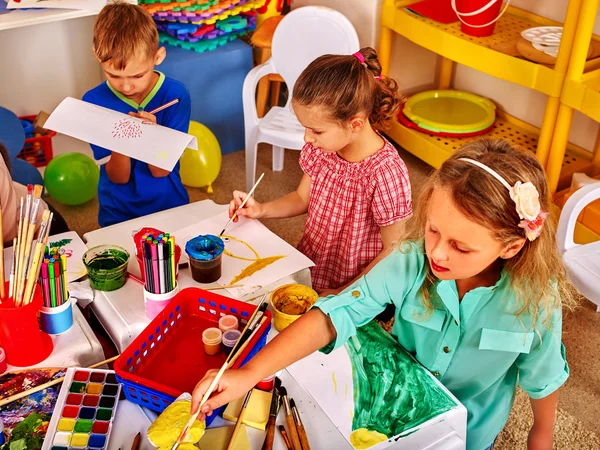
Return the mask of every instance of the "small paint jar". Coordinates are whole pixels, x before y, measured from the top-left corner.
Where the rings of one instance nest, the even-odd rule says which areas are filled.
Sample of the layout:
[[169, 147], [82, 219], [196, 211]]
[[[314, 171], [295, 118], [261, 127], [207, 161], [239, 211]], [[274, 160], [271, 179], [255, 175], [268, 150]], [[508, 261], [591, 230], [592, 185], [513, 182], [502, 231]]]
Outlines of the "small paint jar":
[[221, 331], [217, 328], [206, 328], [202, 334], [202, 338], [204, 345], [205, 353], [212, 356], [217, 354], [220, 352], [223, 335]]
[[237, 330], [239, 327], [239, 322], [237, 317], [232, 315], [225, 315], [219, 319], [219, 328], [224, 334], [226, 331], [233, 330]]
[[73, 301], [70, 297], [67, 301], [60, 305], [55, 307], [49, 307], [43, 306], [40, 311], [39, 320], [40, 329], [48, 334], [55, 335], [59, 335], [68, 331], [73, 326], [73, 314], [72, 305]]
[[7, 364], [5, 351], [0, 346], [0, 374], [2, 374], [7, 371]]
[[209, 283], [216, 282], [221, 276], [221, 269], [222, 255], [224, 248], [224, 241], [215, 235], [200, 235], [188, 241], [186, 244], [185, 250], [189, 258], [191, 267], [192, 277], [197, 283]]
[[127, 272], [129, 253], [124, 249], [120, 247], [112, 245], [100, 245], [90, 249], [84, 254], [82, 259], [89, 278], [91, 287], [97, 290], [104, 291], [112, 291], [120, 288], [125, 284]]
[[274, 383], [276, 375], [274, 374], [261, 380], [256, 386], [256, 388], [260, 390], [269, 392], [270, 391], [274, 388]]
[[241, 332], [238, 330], [230, 330], [223, 333], [223, 346], [225, 354], [229, 355], [235, 346], [241, 335]]

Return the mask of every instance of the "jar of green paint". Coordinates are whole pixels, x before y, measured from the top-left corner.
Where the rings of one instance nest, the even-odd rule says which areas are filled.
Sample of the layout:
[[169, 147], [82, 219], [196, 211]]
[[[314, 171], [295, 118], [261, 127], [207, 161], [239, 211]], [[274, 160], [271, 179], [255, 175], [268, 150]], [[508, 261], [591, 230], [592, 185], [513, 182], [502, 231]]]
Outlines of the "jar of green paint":
[[87, 271], [91, 286], [95, 289], [103, 291], [112, 291], [121, 288], [124, 284], [126, 280], [129, 254], [126, 250], [118, 246], [112, 245], [101, 245], [89, 249], [83, 256], [82, 260]]

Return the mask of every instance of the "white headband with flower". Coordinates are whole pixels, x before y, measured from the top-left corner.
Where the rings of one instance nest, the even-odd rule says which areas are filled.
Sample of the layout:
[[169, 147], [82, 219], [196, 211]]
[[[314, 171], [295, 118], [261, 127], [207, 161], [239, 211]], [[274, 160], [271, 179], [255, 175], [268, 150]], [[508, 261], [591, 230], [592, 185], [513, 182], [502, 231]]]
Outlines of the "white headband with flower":
[[477, 166], [486, 171], [506, 187], [512, 200], [513, 200], [516, 206], [516, 210], [521, 220], [518, 226], [524, 229], [527, 239], [534, 241], [541, 233], [544, 222], [549, 213], [541, 211], [541, 207], [539, 201], [539, 194], [537, 188], [530, 182], [523, 183], [518, 181], [511, 187], [505, 179], [495, 171], [484, 164], [469, 158], [459, 158], [459, 160], [467, 162]]

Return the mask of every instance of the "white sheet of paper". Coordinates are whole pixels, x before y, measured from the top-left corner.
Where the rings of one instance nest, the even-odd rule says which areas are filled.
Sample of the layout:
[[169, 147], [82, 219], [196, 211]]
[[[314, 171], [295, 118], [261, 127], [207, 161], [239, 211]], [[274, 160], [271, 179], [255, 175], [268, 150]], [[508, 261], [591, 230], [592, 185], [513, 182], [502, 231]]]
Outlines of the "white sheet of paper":
[[[67, 257], [67, 281], [70, 282], [78, 280], [87, 274], [87, 273], [82, 261], [83, 254], [87, 251], [87, 247], [76, 232], [67, 232], [60, 234], [50, 236], [49, 241], [49, 248], [62, 241], [62, 246]], [[5, 279], [8, 281], [12, 265], [13, 247], [5, 248], [4, 255]]]
[[[95, 11], [99, 12], [108, 2], [108, 0], [21, 0], [17, 2], [13, 0], [8, 0], [8, 9], [39, 8], [73, 9], [77, 9]], [[128, 3], [137, 4], [137, 0], [124, 0]]]
[[[233, 297], [240, 298], [291, 274], [314, 265], [311, 260], [272, 232], [257, 220], [247, 219], [241, 217], [239, 222], [230, 224], [223, 237], [230, 236], [249, 244], [245, 245], [233, 239], [225, 242], [225, 249], [233, 255], [250, 259], [246, 260], [239, 259], [223, 254], [222, 267], [222, 275], [217, 284], [227, 285], [256, 259], [252, 249], [262, 258], [280, 255], [285, 256], [237, 283], [245, 285], [241, 288], [227, 289]], [[228, 220], [228, 213], [224, 212], [199, 223], [173, 233], [184, 250], [187, 241], [197, 236], [209, 234], [218, 236]]]
[[45, 123], [46, 128], [107, 149], [153, 165], [163, 169], [171, 171], [186, 148], [198, 149], [197, 138], [188, 134], [162, 126], [150, 123], [141, 119], [69, 97], [67, 97], [53, 112]]

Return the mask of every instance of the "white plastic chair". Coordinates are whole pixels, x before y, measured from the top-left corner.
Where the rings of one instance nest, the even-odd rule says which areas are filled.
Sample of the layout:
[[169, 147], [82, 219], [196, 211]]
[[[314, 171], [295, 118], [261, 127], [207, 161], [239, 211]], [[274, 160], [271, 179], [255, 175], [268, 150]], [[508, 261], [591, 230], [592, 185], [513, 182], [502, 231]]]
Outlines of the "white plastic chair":
[[577, 190], [568, 200], [564, 206], [560, 217], [557, 234], [557, 239], [562, 258], [568, 272], [569, 278], [581, 294], [597, 305], [597, 311], [600, 312], [600, 241], [582, 245], [574, 242], [573, 238], [576, 221], [584, 207], [595, 200], [600, 199], [600, 183], [595, 183]]
[[[252, 69], [245, 78], [243, 89], [243, 99], [246, 153], [246, 191], [250, 190], [254, 183], [256, 167], [257, 145], [261, 142], [273, 144], [273, 171], [283, 171], [284, 148], [301, 150], [303, 143], [304, 129], [293, 114], [291, 107], [291, 95], [295, 82], [303, 70], [316, 58], [325, 54], [351, 54], [359, 50], [359, 42], [357, 34], [349, 20], [343, 15], [335, 10], [323, 7], [310, 6], [297, 9], [287, 14], [277, 27], [272, 40], [271, 57], [268, 61]], [[255, 94], [258, 82], [263, 77], [272, 73], [279, 73], [284, 80], [290, 94], [286, 107], [272, 107], [264, 118], [259, 119], [256, 112]]]

